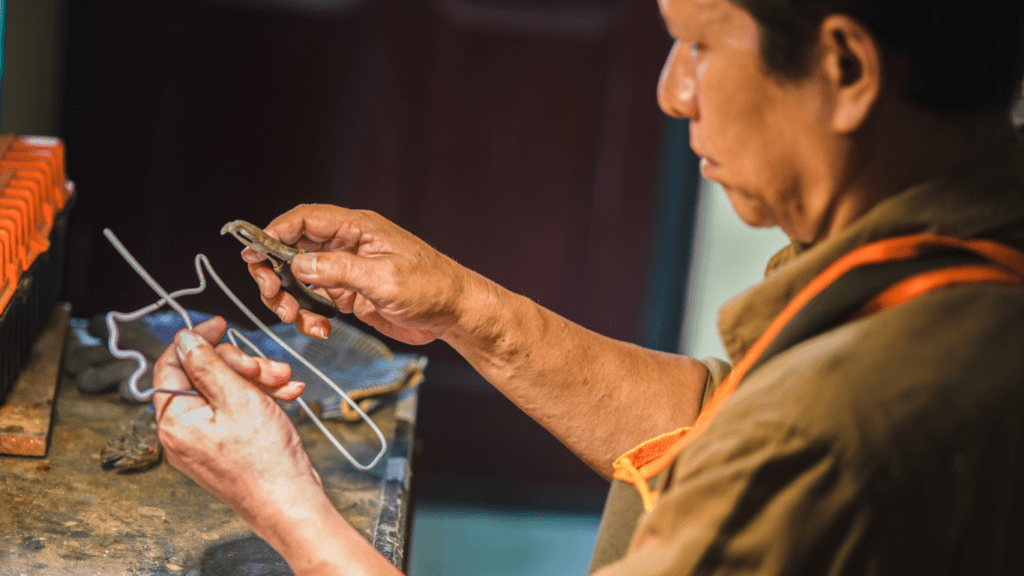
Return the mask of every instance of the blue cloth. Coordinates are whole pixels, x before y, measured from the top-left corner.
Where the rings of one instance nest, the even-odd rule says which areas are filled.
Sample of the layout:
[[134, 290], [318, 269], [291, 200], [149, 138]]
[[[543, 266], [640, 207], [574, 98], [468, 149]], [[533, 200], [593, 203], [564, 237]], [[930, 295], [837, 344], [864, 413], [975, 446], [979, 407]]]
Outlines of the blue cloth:
[[[364, 411], [370, 411], [380, 403], [385, 395], [420, 383], [427, 360], [424, 356], [405, 353], [395, 353], [379, 340], [338, 319], [331, 319], [332, 327], [330, 338], [323, 340], [313, 339], [299, 333], [293, 324], [279, 323], [268, 327], [271, 331], [330, 378], [356, 401]], [[340, 396], [317, 376], [296, 360], [268, 336], [259, 330], [244, 330], [230, 322], [228, 327], [238, 329], [269, 358], [287, 363], [292, 367], [292, 380], [303, 381], [307, 385], [302, 397], [307, 403], [320, 405], [322, 418], [329, 420], [336, 419], [355, 420], [359, 417]], [[169, 345], [178, 331], [186, 327], [181, 317], [173, 311], [163, 311], [150, 314], [139, 320], [152, 334]], [[209, 319], [210, 315], [194, 311], [187, 311], [194, 325]], [[295, 417], [298, 413], [297, 406], [286, 405], [286, 410]], [[253, 354], [244, 343], [239, 342], [240, 348], [248, 354]]]

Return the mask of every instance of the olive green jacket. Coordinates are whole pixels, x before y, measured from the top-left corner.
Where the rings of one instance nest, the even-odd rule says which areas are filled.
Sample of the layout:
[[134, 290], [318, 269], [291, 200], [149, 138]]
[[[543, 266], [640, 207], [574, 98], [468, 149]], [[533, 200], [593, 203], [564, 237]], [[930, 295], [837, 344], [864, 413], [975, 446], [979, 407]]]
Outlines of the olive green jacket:
[[[643, 515], [633, 487], [615, 481], [592, 565], [601, 575], [709, 574], [796, 575], [1024, 574], [1024, 555], [1017, 550], [1024, 538], [1024, 288], [977, 284], [940, 289], [901, 305], [842, 325], [792, 346], [749, 374], [703, 434], [677, 456], [672, 466], [653, 480], [662, 492], [652, 512]], [[911, 188], [884, 200], [835, 237], [811, 246], [793, 243], [770, 260], [764, 281], [727, 303], [720, 311], [719, 328], [731, 361], [736, 362], [795, 294], [826, 267], [857, 247], [882, 238], [918, 233], [993, 239], [1024, 251], [1024, 147], [1015, 141], [966, 169]], [[709, 362], [708, 398], [729, 366]]]

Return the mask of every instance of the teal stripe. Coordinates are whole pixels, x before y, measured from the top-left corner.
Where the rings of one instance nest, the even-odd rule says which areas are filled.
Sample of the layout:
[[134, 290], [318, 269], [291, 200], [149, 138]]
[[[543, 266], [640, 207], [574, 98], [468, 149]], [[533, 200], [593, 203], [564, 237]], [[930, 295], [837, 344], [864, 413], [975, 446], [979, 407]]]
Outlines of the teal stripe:
[[0, 0], [0, 109], [2, 109], [2, 97], [3, 77], [5, 56], [6, 34], [6, 0]]
[[658, 184], [658, 202], [655, 214], [653, 245], [649, 269], [647, 301], [641, 331], [641, 346], [675, 353], [679, 349], [684, 297], [689, 266], [694, 226], [694, 220], [700, 179], [699, 172], [699, 160], [689, 147], [688, 121], [667, 118], [663, 125]]

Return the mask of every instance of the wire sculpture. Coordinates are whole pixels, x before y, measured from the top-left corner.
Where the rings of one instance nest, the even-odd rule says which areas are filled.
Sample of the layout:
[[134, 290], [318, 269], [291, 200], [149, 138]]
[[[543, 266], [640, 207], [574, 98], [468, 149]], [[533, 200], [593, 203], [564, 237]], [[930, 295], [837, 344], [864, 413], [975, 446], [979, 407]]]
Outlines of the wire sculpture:
[[[193, 329], [193, 323], [187, 312], [177, 301], [179, 297], [202, 293], [206, 288], [206, 278], [203, 267], [223, 293], [264, 333], [342, 397], [369, 426], [380, 442], [382, 448], [368, 464], [360, 463], [334, 436], [301, 397], [296, 399], [296, 403], [339, 452], [357, 469], [365, 471], [374, 467], [387, 451], [387, 441], [377, 425], [344, 390], [320, 370], [292, 348], [255, 316], [227, 286], [214, 270], [208, 258], [201, 253], [195, 256], [195, 267], [199, 282], [199, 287], [183, 289], [170, 293], [160, 286], [118, 239], [110, 229], [104, 229], [103, 233], [118, 252], [141, 278], [161, 297], [159, 301], [129, 313], [113, 312], [107, 313], [106, 320], [109, 331], [108, 348], [115, 357], [122, 359], [133, 359], [139, 364], [129, 379], [129, 390], [134, 397], [143, 401], [149, 400], [157, 392], [173, 394], [199, 396], [198, 391], [170, 389], [153, 387], [144, 391], [139, 390], [138, 381], [148, 368], [147, 358], [136, 350], [123, 350], [118, 347], [119, 332], [116, 323], [136, 320], [166, 305], [175, 310], [189, 329]], [[245, 343], [247, 347], [262, 358], [266, 358], [265, 354], [237, 329], [229, 328], [226, 336], [233, 345], [240, 348], [239, 341]]]

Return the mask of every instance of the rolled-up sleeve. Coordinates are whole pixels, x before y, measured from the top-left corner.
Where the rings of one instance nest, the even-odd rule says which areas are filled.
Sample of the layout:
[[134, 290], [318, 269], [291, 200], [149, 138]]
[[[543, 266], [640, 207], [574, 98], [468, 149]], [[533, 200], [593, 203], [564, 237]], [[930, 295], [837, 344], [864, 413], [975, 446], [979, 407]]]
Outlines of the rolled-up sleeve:
[[732, 368], [731, 364], [715, 357], [709, 357], [697, 360], [702, 363], [708, 371], [708, 376], [705, 384], [704, 395], [702, 401], [702, 407], [706, 405], [714, 393], [726, 378], [730, 372]]

